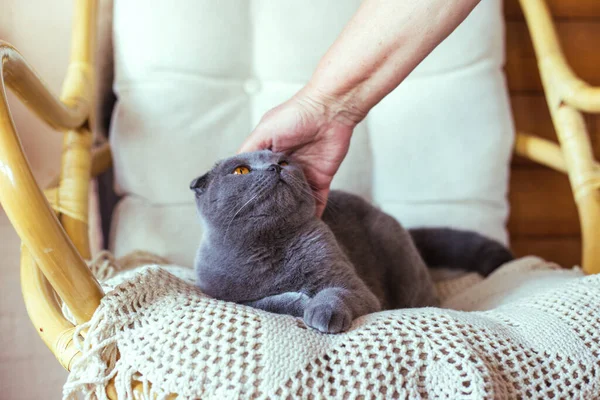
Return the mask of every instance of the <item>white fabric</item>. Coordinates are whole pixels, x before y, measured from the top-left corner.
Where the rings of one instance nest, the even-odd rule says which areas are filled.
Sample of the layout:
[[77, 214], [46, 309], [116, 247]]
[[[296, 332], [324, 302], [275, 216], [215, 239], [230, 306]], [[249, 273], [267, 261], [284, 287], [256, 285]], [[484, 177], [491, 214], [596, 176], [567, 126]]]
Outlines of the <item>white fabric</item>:
[[[111, 248], [119, 255], [138, 249], [155, 251], [179, 264], [190, 265], [201, 233], [195, 215], [189, 181], [208, 170], [216, 160], [233, 155], [265, 111], [290, 97], [308, 80], [317, 63], [359, 5], [359, 0], [249, 0], [179, 0], [173, 3], [159, 0], [114, 1], [115, 89], [118, 99], [113, 117], [111, 137], [118, 193], [125, 195], [114, 216]], [[353, 137], [350, 152], [333, 184], [372, 200], [407, 226], [442, 225], [473, 229], [505, 242], [506, 199], [508, 163], [512, 147], [513, 131], [503, 73], [503, 26], [500, 0], [481, 2], [465, 22], [415, 70], [408, 79], [370, 113]]]
[[600, 275], [585, 277], [579, 269], [565, 270], [531, 256], [507, 264], [484, 280], [471, 275], [437, 285], [444, 296], [443, 308], [403, 309], [372, 314], [356, 319], [348, 332], [336, 335], [322, 334], [306, 328], [301, 319], [207, 298], [193, 284], [193, 272], [189, 269], [172, 266], [147, 266], [120, 274], [104, 283], [107, 294], [90, 322], [78, 328], [88, 330], [85, 342], [81, 344], [82, 356], [74, 365], [64, 389], [64, 399], [73, 399], [78, 389], [105, 400], [104, 385], [114, 376], [119, 399], [132, 399], [131, 379], [142, 381], [148, 398], [162, 399], [169, 393], [178, 393], [178, 399], [289, 398], [394, 398], [499, 399], [598, 398], [600, 392]]

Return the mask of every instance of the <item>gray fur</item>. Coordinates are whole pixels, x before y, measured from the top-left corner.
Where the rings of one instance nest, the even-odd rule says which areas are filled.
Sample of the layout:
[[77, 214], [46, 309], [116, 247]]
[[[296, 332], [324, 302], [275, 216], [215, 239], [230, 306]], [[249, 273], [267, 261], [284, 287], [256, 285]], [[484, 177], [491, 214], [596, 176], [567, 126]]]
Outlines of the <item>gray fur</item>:
[[[191, 183], [204, 232], [196, 257], [197, 284], [206, 294], [219, 299], [245, 304], [273, 312], [303, 317], [306, 324], [322, 332], [335, 333], [348, 330], [354, 318], [384, 309], [429, 306], [437, 304], [434, 286], [425, 264], [407, 231], [393, 218], [372, 206], [359, 197], [344, 192], [332, 191], [322, 220], [315, 217], [315, 201], [300, 166], [287, 156], [269, 151], [262, 151], [235, 156], [220, 162], [210, 171]], [[250, 167], [250, 173], [238, 176], [232, 173], [240, 165]], [[282, 161], [288, 162], [288, 166], [279, 166]]]
[[483, 276], [487, 276], [499, 266], [512, 260], [514, 256], [505, 246], [498, 242], [475, 232], [444, 228], [415, 228], [408, 231], [425, 262], [430, 268], [443, 267], [451, 267], [473, 272], [477, 272]]

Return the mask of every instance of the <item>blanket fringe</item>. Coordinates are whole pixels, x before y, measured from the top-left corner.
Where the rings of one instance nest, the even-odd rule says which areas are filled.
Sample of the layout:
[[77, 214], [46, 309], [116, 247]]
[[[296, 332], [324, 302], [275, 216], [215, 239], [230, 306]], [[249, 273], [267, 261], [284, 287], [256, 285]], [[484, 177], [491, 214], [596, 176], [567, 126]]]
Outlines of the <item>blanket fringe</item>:
[[[85, 400], [109, 400], [106, 391], [106, 387], [112, 379], [119, 399], [134, 399], [132, 386], [136, 382], [142, 382], [144, 398], [166, 398], [164, 394], [151, 389], [151, 385], [136, 370], [119, 359], [117, 345], [123, 325], [118, 323], [112, 315], [108, 315], [105, 305], [101, 304], [90, 321], [76, 327], [73, 337], [76, 346], [83, 356], [75, 361], [71, 372], [63, 388], [63, 400], [79, 400], [78, 393], [83, 395]], [[142, 251], [137, 251], [117, 260], [109, 251], [101, 251], [87, 264], [98, 281], [103, 282], [113, 277], [116, 273], [142, 265], [149, 264], [168, 264], [167, 260], [151, 253]], [[69, 309], [63, 304], [62, 311], [66, 318], [73, 323], [74, 319]]]

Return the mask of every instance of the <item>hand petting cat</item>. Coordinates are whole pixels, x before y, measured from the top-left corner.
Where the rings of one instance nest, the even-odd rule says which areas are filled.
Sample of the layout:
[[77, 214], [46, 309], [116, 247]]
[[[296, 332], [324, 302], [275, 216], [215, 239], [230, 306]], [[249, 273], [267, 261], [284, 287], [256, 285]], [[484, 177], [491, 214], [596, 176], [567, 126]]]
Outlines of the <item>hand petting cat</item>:
[[347, 154], [353, 129], [359, 120], [358, 116], [353, 119], [336, 107], [333, 102], [318, 95], [316, 91], [312, 93], [305, 89], [286, 102], [266, 113], [257, 127], [244, 143], [239, 152], [243, 153], [266, 149], [291, 155], [302, 165], [304, 173], [312, 189], [317, 201], [316, 216], [321, 217], [327, 201], [331, 182], [340, 165]]
[[316, 212], [317, 216], [322, 216], [332, 179], [348, 151], [351, 135], [355, 126], [362, 120], [372, 108], [400, 84], [424, 58], [456, 28], [481, 0], [427, 0], [393, 1], [365, 0], [320, 61], [307, 85], [289, 100], [268, 112], [242, 146], [239, 153], [268, 149], [294, 155], [301, 165], [318, 201]]

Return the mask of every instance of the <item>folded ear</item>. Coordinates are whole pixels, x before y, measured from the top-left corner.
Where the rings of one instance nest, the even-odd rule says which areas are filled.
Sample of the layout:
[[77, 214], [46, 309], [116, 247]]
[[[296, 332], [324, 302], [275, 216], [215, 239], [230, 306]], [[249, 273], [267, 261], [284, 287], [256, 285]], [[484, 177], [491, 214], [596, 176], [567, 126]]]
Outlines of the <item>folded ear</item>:
[[190, 189], [196, 192], [197, 196], [203, 193], [206, 189], [208, 185], [209, 181], [209, 173], [207, 173], [193, 180], [190, 184]]

